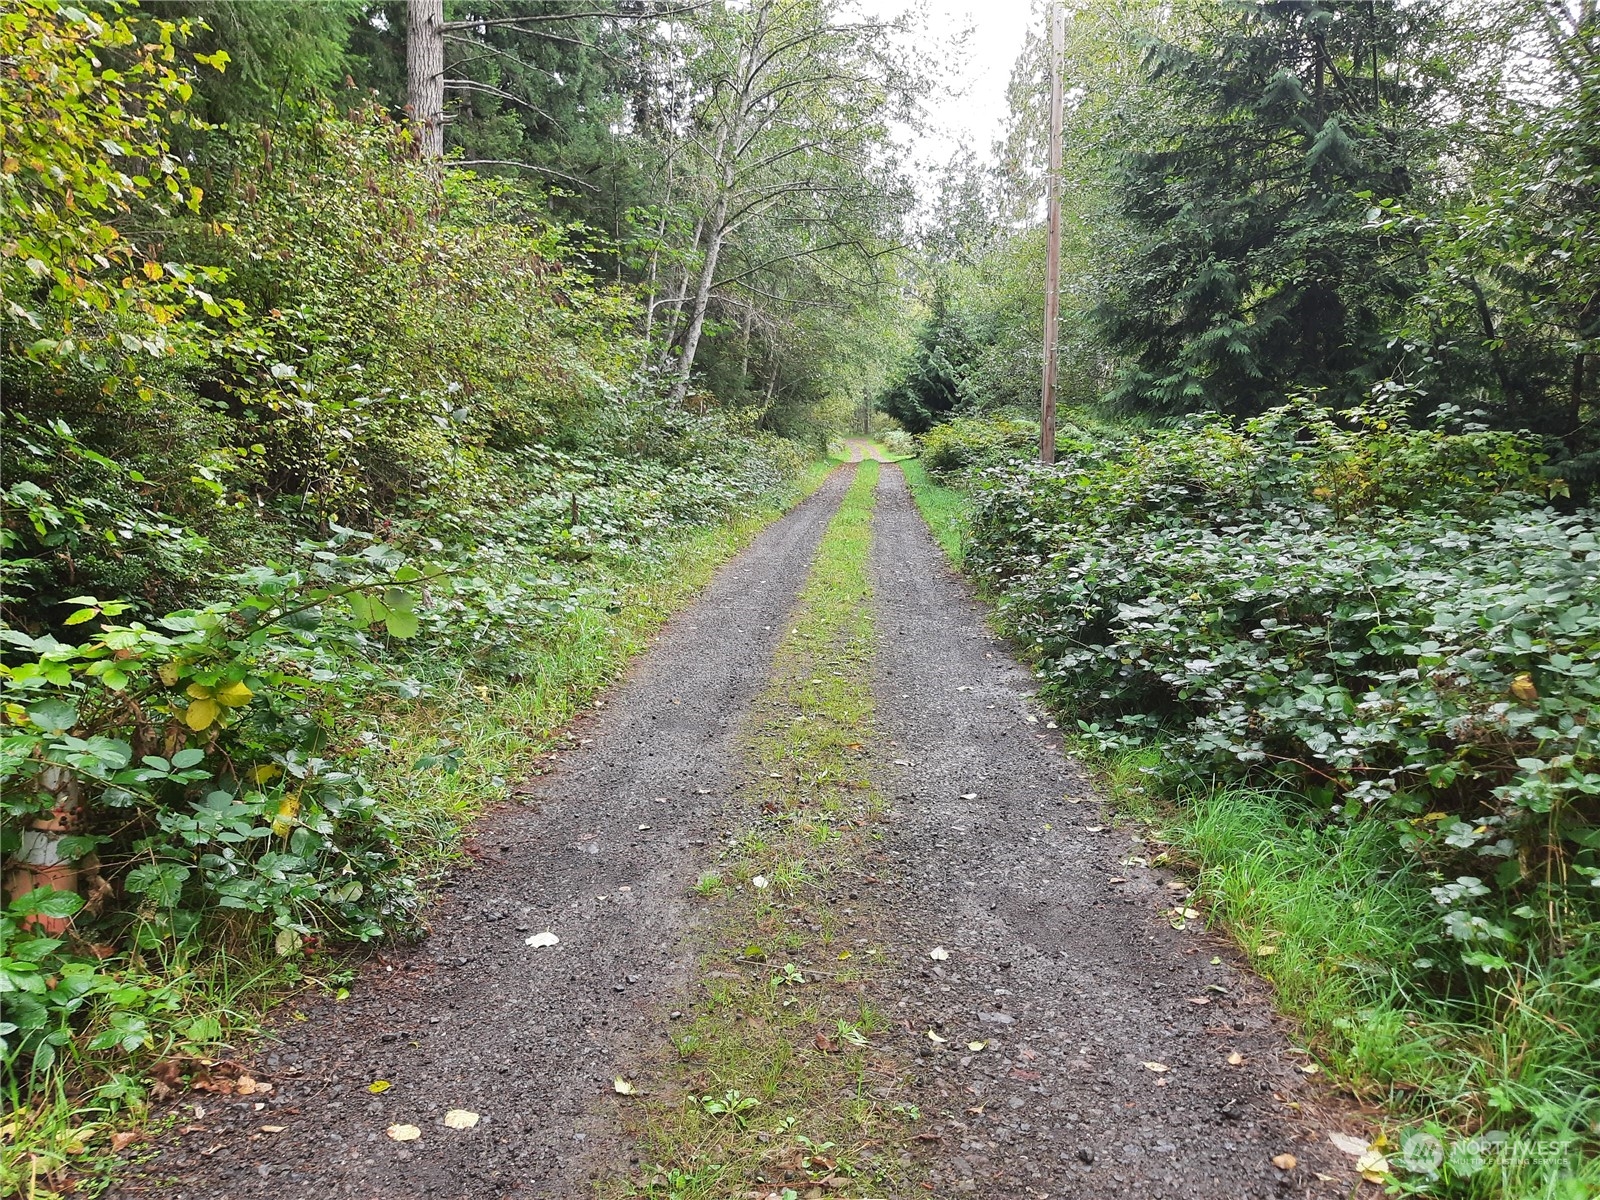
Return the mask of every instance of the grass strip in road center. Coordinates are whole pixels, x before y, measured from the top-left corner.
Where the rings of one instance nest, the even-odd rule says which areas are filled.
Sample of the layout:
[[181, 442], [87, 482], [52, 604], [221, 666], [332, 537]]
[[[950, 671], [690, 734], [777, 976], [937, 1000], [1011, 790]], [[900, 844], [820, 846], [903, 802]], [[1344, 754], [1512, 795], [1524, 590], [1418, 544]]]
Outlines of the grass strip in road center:
[[867, 552], [879, 463], [864, 461], [831, 522], [776, 656], [772, 684], [755, 706], [748, 744], [750, 825], [725, 843], [722, 861], [701, 877], [695, 891], [711, 905], [701, 980], [673, 1036], [676, 1057], [648, 1089], [641, 1161], [649, 1164], [630, 1194], [669, 1200], [698, 1200], [748, 1194], [794, 1197], [816, 1189], [889, 1190], [915, 1110], [897, 1102], [902, 1071], [872, 1043], [886, 1021], [867, 997], [866, 982], [882, 965], [868, 899], [864, 899], [883, 803], [867, 776], [873, 705], [869, 666], [875, 646]]

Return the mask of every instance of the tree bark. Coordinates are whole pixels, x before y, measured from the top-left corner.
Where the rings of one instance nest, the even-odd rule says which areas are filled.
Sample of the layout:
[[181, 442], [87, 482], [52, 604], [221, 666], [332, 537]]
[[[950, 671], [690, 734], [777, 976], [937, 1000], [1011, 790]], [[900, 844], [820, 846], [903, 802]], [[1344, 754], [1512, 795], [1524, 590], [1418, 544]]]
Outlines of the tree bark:
[[417, 134], [420, 157], [425, 161], [441, 161], [444, 151], [444, 25], [443, 0], [408, 0], [407, 64], [408, 82], [408, 104]]
[[691, 317], [679, 363], [678, 376], [672, 395], [673, 402], [681, 404], [686, 397], [707, 312], [718, 261], [725, 237], [730, 183], [720, 194], [709, 222], [707, 246], [697, 286]]

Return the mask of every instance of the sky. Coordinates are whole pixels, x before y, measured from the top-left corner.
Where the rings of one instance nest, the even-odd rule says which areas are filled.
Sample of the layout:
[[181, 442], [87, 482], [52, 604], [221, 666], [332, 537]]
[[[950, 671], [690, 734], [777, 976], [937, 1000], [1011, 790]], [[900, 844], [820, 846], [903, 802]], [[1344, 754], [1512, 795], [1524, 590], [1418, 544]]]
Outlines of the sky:
[[[989, 159], [991, 144], [1000, 131], [1007, 112], [1006, 91], [1012, 67], [1022, 48], [1034, 0], [862, 0], [860, 7], [878, 18], [891, 18], [910, 11], [921, 13], [921, 22], [936, 41], [944, 43], [941, 57], [950, 61], [939, 91], [927, 101], [930, 128], [917, 145], [916, 157], [925, 164], [943, 164], [959, 147], [970, 146], [982, 159]], [[966, 31], [966, 37], [954, 48], [949, 40]]]

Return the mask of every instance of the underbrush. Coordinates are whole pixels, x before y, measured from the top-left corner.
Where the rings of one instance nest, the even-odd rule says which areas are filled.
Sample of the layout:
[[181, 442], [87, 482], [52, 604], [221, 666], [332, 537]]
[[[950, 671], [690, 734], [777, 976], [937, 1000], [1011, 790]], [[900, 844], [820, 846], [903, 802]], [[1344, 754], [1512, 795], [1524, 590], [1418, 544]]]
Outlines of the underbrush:
[[250, 1092], [228, 1052], [270, 1002], [298, 986], [344, 987], [347, 947], [409, 936], [471, 818], [533, 764], [555, 728], [761, 519], [792, 496], [804, 463], [795, 445], [757, 430], [761, 414], [671, 403], [630, 290], [585, 266], [592, 233], [557, 220], [538, 189], [419, 162], [411, 129], [375, 106], [284, 105], [270, 128], [204, 125], [187, 105], [230, 57], [188, 50], [195, 27], [132, 8], [28, 0], [0, 23], [0, 56], [29, 82], [6, 96], [6, 188], [0, 202], [0, 254], [6, 404], [0, 439], [6, 462], [0, 572], [0, 773], [6, 908], [0, 922], [0, 1078], [10, 1114], [0, 1144], [0, 1192], [46, 1197], [135, 1132], [148, 1102], [184, 1088]]
[[1412, 429], [1395, 410], [1335, 414], [1297, 405], [1240, 427], [1205, 421], [1180, 430], [1074, 438], [1054, 468], [1017, 462], [945, 477], [964, 486], [972, 508], [966, 567], [996, 599], [998, 621], [1034, 657], [1044, 692], [1139, 815], [1164, 825], [1197, 865], [1212, 914], [1252, 955], [1326, 1062], [1359, 1093], [1411, 1120], [1386, 1148], [1394, 1190], [1453, 1196], [1587, 1196], [1600, 1186], [1600, 995], [1593, 935], [1600, 929], [1600, 769], [1592, 730], [1600, 716], [1600, 552], [1593, 513], [1568, 507], [1531, 447], [1511, 435]]

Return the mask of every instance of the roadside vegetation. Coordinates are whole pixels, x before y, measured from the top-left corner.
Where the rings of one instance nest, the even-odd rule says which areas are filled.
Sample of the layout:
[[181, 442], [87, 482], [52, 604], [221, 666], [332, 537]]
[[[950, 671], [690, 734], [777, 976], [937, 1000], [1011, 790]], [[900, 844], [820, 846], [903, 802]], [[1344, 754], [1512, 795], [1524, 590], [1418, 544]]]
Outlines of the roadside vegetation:
[[1600, 237], [1594, 224], [1600, 28], [1585, 5], [1147, 5], [1136, 1], [1078, 12], [1069, 31], [1068, 78], [1083, 89], [1068, 109], [1059, 462], [1035, 463], [1044, 240], [1038, 214], [1047, 51], [1037, 36], [1017, 66], [1006, 152], [998, 166], [953, 162], [922, 282], [923, 320], [878, 403], [921, 437], [922, 457], [907, 477], [936, 538], [994, 603], [996, 621], [1030, 657], [1047, 698], [1129, 815], [1153, 823], [1198, 876], [1208, 915], [1248, 951], [1330, 1075], [1388, 1116], [1363, 1170], [1398, 1195], [1578, 1198], [1600, 1193], [1600, 635], [1600, 519], [1594, 511]]

